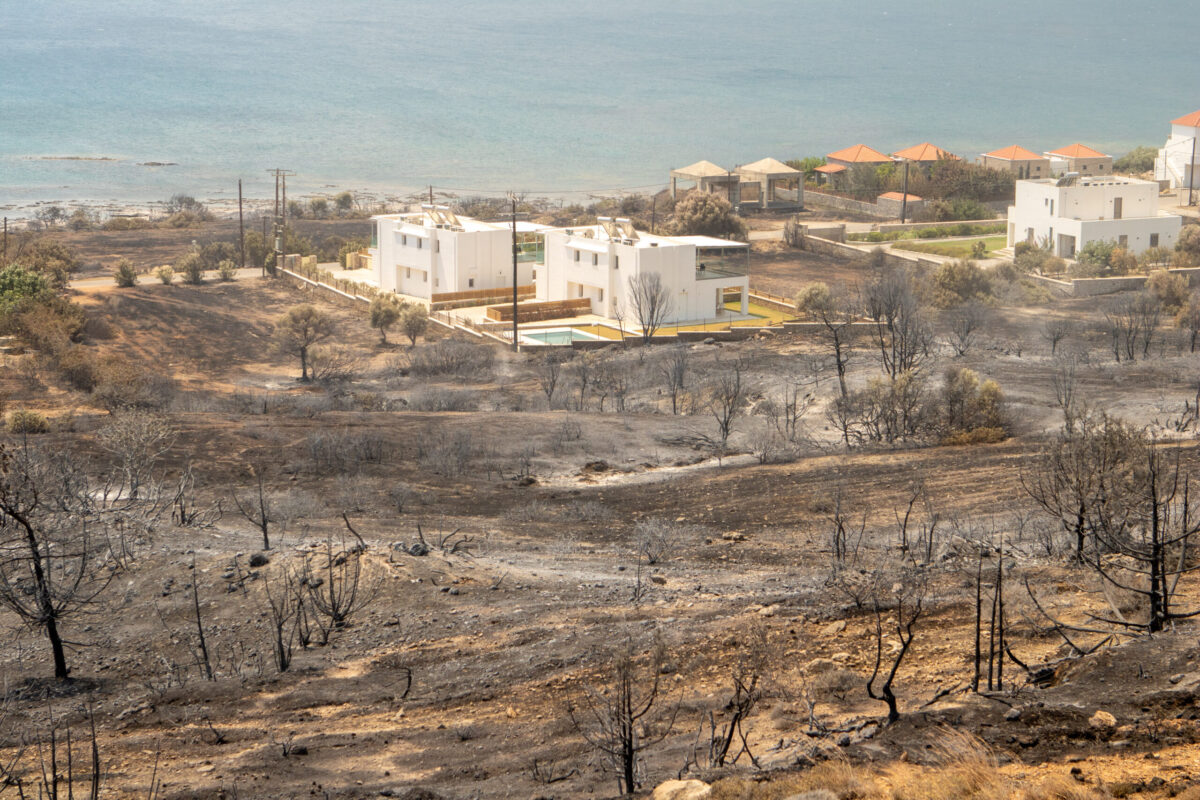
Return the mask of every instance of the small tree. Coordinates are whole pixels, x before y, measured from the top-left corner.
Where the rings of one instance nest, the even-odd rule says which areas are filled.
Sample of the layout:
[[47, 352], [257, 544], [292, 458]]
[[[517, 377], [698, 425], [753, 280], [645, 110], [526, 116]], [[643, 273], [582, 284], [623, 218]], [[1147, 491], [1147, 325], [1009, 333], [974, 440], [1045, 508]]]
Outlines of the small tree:
[[708, 406], [717, 423], [721, 447], [723, 451], [732, 432], [733, 423], [745, 408], [748, 398], [749, 388], [743, 379], [741, 365], [736, 364], [720, 371], [710, 381], [707, 392]]
[[154, 467], [173, 445], [178, 434], [167, 418], [147, 410], [131, 409], [115, 414], [111, 419], [98, 433], [98, 439], [102, 447], [116, 458], [124, 492], [132, 499], [138, 498], [143, 486], [149, 479]]
[[672, 409], [672, 414], [679, 414], [678, 403], [680, 393], [685, 387], [687, 375], [689, 351], [687, 345], [680, 343], [669, 350], [660, 368], [666, 384], [667, 390], [671, 397]]
[[609, 656], [605, 669], [608, 680], [606, 686], [584, 685], [581, 701], [568, 703], [567, 712], [574, 727], [603, 758], [606, 767], [616, 773], [620, 794], [633, 794], [639, 786], [637, 767], [642, 753], [668, 736], [679, 708], [676, 704], [665, 724], [656, 732], [651, 732], [649, 724], [662, 696], [661, 676], [663, 657], [661, 648], [656, 648], [647, 664], [640, 666], [633, 640], [629, 638]]
[[1200, 264], [1200, 224], [1188, 224], [1183, 226], [1176, 241], [1176, 254], [1179, 266], [1189, 266]]
[[114, 279], [117, 286], [123, 288], [129, 288], [135, 286], [138, 282], [138, 274], [136, 269], [128, 258], [122, 258], [117, 263], [114, 273]]
[[372, 299], [369, 309], [369, 323], [371, 328], [379, 330], [382, 344], [387, 344], [386, 330], [400, 320], [402, 313], [405, 309], [405, 305], [391, 294], [379, 293]]
[[422, 305], [413, 305], [404, 309], [400, 318], [401, 330], [410, 342], [410, 347], [414, 347], [418, 338], [424, 334], [428, 327], [428, 310]]
[[858, 316], [858, 310], [851, 296], [843, 291], [834, 292], [825, 283], [817, 282], [806, 287], [795, 299], [797, 312], [811, 316], [822, 324], [826, 338], [834, 354], [841, 396], [845, 398], [848, 393], [845, 377], [852, 353], [854, 340], [853, 324]]
[[85, 477], [64, 459], [53, 459], [31, 449], [11, 450], [0, 448], [0, 605], [10, 611], [31, 628], [44, 634], [50, 643], [55, 677], [65, 681], [69, 676], [61, 627], [63, 622], [88, 608], [114, 577], [114, 570], [106, 568], [101, 549], [92, 534], [103, 525], [91, 518], [92, 496]]
[[233, 282], [236, 278], [236, 274], [237, 266], [233, 260], [227, 259], [223, 259], [218, 263], [217, 268], [219, 279], [223, 282]]
[[283, 352], [300, 356], [302, 372], [301, 381], [309, 381], [308, 362], [309, 350], [313, 345], [330, 338], [336, 333], [336, 325], [328, 315], [309, 304], [301, 304], [291, 308], [276, 320], [273, 338], [278, 348]]
[[672, 314], [674, 309], [673, 299], [660, 274], [652, 272], [646, 272], [630, 277], [628, 281], [628, 297], [634, 318], [641, 328], [643, 343], [648, 343], [657, 331]]
[[866, 686], [869, 697], [886, 703], [888, 710], [887, 723], [893, 723], [899, 719], [897, 700], [893, 690], [893, 683], [914, 639], [916, 625], [922, 615], [925, 585], [922, 579], [915, 587], [903, 587], [896, 598], [894, 617], [896, 633], [899, 647], [893, 651], [892, 662], [882, 682], [876, 687], [883, 665], [883, 629], [884, 611], [877, 596], [874, 601], [875, 627], [874, 633], [875, 647], [874, 668]]
[[170, 285], [173, 283], [175, 271], [170, 265], [164, 265], [159, 267], [155, 270], [155, 274], [162, 284], [166, 285]]

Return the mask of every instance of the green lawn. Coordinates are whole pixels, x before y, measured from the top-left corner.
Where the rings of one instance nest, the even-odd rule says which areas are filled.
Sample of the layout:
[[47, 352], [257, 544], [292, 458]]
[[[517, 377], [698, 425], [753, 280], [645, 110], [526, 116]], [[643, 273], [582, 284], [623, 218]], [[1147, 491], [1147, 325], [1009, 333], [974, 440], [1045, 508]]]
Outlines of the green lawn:
[[931, 242], [899, 241], [893, 244], [893, 248], [909, 251], [958, 258], [971, 258], [973, 244], [978, 241], [984, 242], [987, 255], [1006, 247], [1006, 236], [996, 236], [978, 237], [970, 239], [959, 239], [951, 241]]

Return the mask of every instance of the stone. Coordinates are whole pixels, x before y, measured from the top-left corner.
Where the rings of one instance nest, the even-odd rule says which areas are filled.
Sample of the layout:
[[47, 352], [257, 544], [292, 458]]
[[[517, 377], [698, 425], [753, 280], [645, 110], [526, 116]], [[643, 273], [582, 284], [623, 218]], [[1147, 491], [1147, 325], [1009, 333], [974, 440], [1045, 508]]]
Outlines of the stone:
[[698, 780], [691, 779], [687, 780], [671, 780], [656, 786], [650, 800], [704, 800], [710, 796], [711, 790], [710, 785]]
[[851, 743], [851, 736], [847, 733], [842, 733], [836, 741], [837, 746], [842, 747], [848, 747]]
[[1117, 723], [1116, 718], [1109, 712], [1102, 710], [1097, 710], [1089, 719], [1089, 726], [1094, 729], [1099, 730], [1107, 730], [1115, 727]]
[[817, 658], [808, 663], [806, 670], [809, 674], [814, 675], [832, 671], [838, 667], [832, 659], [822, 658]]
[[839, 634], [846, 630], [847, 625], [845, 620], [840, 620], [827, 624], [822, 630], [822, 635], [833, 636]]
[[1173, 675], [1169, 678], [1169, 682], [1173, 685], [1180, 683], [1185, 677], [1185, 673], [1180, 673]]
[[1007, 721], [1015, 721], [1020, 719], [1021, 715], [1021, 710], [1015, 707], [1010, 709], [1005, 713], [1004, 718]]

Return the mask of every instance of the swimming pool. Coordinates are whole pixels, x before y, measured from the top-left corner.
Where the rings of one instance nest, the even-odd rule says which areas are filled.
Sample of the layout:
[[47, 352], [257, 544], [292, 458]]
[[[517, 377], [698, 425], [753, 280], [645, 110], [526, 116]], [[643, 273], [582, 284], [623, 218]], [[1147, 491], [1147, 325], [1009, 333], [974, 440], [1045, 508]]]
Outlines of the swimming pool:
[[593, 341], [602, 338], [593, 334], [573, 328], [561, 328], [528, 332], [522, 334], [523, 339], [539, 344], [560, 345], [567, 345], [574, 341]]

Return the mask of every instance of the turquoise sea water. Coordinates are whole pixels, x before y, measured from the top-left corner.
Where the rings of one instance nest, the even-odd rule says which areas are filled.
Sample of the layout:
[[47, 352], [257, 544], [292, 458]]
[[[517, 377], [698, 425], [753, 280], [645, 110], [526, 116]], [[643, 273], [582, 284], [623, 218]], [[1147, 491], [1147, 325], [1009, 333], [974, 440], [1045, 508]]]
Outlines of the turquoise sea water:
[[[465, 193], [514, 189], [542, 194], [664, 184], [668, 169], [705, 158], [730, 167], [769, 155], [786, 158], [826, 152], [861, 141], [888, 152], [926, 139], [966, 156], [1015, 143], [1040, 151], [1079, 140], [1114, 154], [1138, 144], [1161, 144], [1172, 118], [1200, 108], [1200, 49], [1194, 45], [1194, 4], [1185, 0], [1008, 0], [991, 3], [962, 0], [708, 0], [575, 2], [571, 0], [204, 0], [8, 0], [0, 5], [0, 207], [39, 200], [145, 201], [184, 191], [203, 198], [230, 197], [243, 176], [249, 197], [269, 194], [268, 167], [295, 169], [291, 195], [349, 187], [399, 195], [428, 184]], [[45, 156], [108, 157], [109, 161], [49, 160]], [[177, 163], [166, 167], [138, 166], [149, 161]]]

